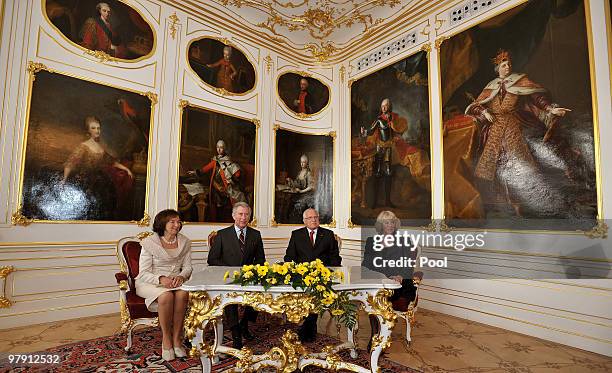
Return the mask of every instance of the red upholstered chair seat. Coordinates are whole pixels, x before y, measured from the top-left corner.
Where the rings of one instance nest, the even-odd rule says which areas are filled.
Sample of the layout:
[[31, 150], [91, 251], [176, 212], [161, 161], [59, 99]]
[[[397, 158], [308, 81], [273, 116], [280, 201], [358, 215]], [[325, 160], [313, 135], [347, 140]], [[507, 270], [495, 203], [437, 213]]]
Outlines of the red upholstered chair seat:
[[157, 325], [157, 320], [158, 314], [148, 310], [145, 304], [145, 299], [137, 295], [135, 289], [135, 279], [138, 275], [139, 271], [139, 262], [141, 250], [140, 238], [132, 237], [127, 237], [119, 241], [117, 245], [117, 253], [122, 271], [115, 274], [120, 291], [121, 318], [122, 324], [122, 331], [127, 332], [127, 344], [124, 350], [129, 351], [132, 345], [132, 331], [136, 326], [141, 325], [153, 326]]
[[415, 291], [413, 296], [409, 297], [402, 296], [392, 300], [391, 299], [392, 307], [395, 311], [401, 312], [407, 312], [411, 302], [414, 302], [413, 308], [417, 303], [418, 294], [417, 290], [420, 283], [423, 277], [423, 273], [419, 271], [420, 272], [415, 272], [412, 276], [412, 280]]
[[148, 310], [145, 303], [145, 299], [137, 295], [135, 291], [135, 279], [139, 272], [139, 259], [141, 251], [141, 245], [135, 241], [129, 241], [121, 248], [128, 267], [130, 290], [126, 293], [127, 299], [127, 305], [130, 312], [130, 316], [132, 319], [157, 317], [157, 313], [152, 312]]
[[157, 313], [152, 312], [147, 309], [144, 298], [137, 295], [134, 290], [131, 290], [126, 293], [127, 301], [127, 305], [132, 319], [145, 318], [152, 318], [157, 317]]
[[410, 300], [407, 299], [409, 298], [401, 297], [392, 301], [392, 306], [395, 311], [403, 312], [407, 311]]

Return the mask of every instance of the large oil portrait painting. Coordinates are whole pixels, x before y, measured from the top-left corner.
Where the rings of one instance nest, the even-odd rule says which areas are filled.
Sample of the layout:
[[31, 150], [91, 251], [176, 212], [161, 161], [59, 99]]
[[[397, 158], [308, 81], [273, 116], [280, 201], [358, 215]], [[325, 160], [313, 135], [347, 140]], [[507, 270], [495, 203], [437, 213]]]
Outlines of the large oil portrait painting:
[[281, 75], [278, 80], [277, 85], [278, 95], [287, 108], [298, 116], [306, 116], [316, 114], [325, 108], [329, 102], [329, 88], [324, 84], [318, 80], [305, 74], [301, 74], [289, 72]]
[[335, 134], [315, 135], [296, 132], [290, 130], [277, 128], [275, 132], [275, 184], [274, 217], [275, 223], [303, 225], [303, 212], [309, 208], [314, 208], [318, 211], [321, 224], [329, 224], [333, 222], [333, 189], [334, 167], [333, 163], [334, 141]]
[[139, 59], [152, 53], [155, 43], [153, 30], [150, 25], [137, 10], [118, 0], [45, 0], [45, 11], [48, 18], [56, 29], [72, 42], [89, 50], [102, 52], [112, 57], [127, 60]]
[[177, 204], [181, 219], [186, 222], [213, 223], [233, 222], [232, 207], [236, 202], [247, 202], [254, 211], [255, 193], [254, 189], [256, 172], [256, 125], [252, 121], [192, 106], [185, 106], [182, 113], [181, 138], [179, 161], [179, 178]]
[[421, 51], [357, 80], [351, 86], [351, 222], [356, 225], [371, 224], [382, 210], [392, 210], [398, 218], [411, 221], [410, 225], [421, 225], [431, 220], [431, 179], [428, 71], [427, 52]]
[[445, 215], [452, 226], [513, 229], [575, 230], [592, 228], [597, 215], [597, 198], [592, 84], [589, 65], [589, 45], [583, 0], [554, 1], [539, 0], [526, 2], [460, 33], [443, 42], [441, 46], [441, 82], [443, 106], [445, 185]]
[[44, 70], [35, 73], [32, 88], [28, 122], [21, 205], [23, 215], [28, 218], [43, 221], [139, 221], [145, 214], [152, 102], [146, 95], [98, 84]]
[[226, 94], [243, 94], [249, 92], [254, 88], [256, 80], [255, 68], [243, 52], [235, 46], [230, 44], [226, 44], [216, 39], [208, 38], [203, 38], [193, 41], [190, 45], [188, 51], [189, 65], [202, 81]]

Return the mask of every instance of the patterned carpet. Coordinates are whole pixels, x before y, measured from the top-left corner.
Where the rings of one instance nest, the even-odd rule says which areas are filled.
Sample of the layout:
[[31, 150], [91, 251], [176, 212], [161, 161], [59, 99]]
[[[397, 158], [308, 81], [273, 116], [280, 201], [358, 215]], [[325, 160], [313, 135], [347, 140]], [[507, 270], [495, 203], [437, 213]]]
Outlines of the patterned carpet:
[[[413, 341], [408, 349], [402, 341], [405, 328], [403, 321], [398, 322], [393, 332], [393, 343], [384, 356], [389, 360], [425, 373], [605, 373], [612, 372], [612, 358], [571, 347], [421, 308], [417, 313], [417, 319], [412, 332]], [[12, 353], [25, 353], [53, 349], [60, 346], [112, 335], [118, 330], [120, 323], [119, 313], [32, 325], [0, 331], [0, 358]], [[361, 312], [360, 317], [360, 328], [357, 338], [359, 347], [365, 349], [370, 334], [368, 318]], [[325, 316], [319, 320], [319, 333], [336, 337], [336, 325]], [[126, 357], [121, 348], [125, 345], [125, 337], [116, 339], [117, 348], [111, 346], [118, 360]], [[159, 362], [158, 342], [154, 342], [151, 358]], [[167, 372], [169, 368], [162, 366], [158, 371]], [[133, 352], [140, 351], [136, 341]], [[150, 365], [150, 371], [155, 371], [154, 365]], [[346, 338], [343, 331], [341, 339]], [[3, 365], [0, 360], [0, 372]]]
[[[0, 372], [84, 372], [201, 372], [200, 359], [176, 359], [170, 362], [162, 361], [159, 349], [161, 345], [161, 332], [159, 328], [145, 328], [135, 332], [131, 354], [126, 354], [123, 350], [126, 340], [124, 335], [114, 335], [61, 346], [45, 350], [44, 354], [58, 354], [61, 358], [61, 364], [32, 367], [11, 367], [5, 359], [0, 362]], [[255, 354], [264, 353], [278, 344], [285, 329], [277, 327], [279, 319], [272, 318], [267, 321], [259, 322], [250, 329], [258, 337], [245, 345], [253, 350]], [[316, 342], [304, 344], [309, 351], [319, 351], [327, 345], [340, 343], [338, 339], [325, 335], [319, 334]], [[391, 361], [383, 357], [378, 361], [382, 368], [380, 372], [407, 372], [412, 373], [417, 371]], [[351, 359], [347, 350], [338, 354], [345, 360], [365, 367], [369, 367], [369, 354], [359, 349], [357, 359]], [[231, 371], [237, 360], [233, 357], [225, 355], [218, 363], [213, 365], [213, 372]], [[307, 367], [304, 372], [313, 373], [326, 371], [315, 367]], [[226, 331], [223, 344], [230, 345], [231, 341], [230, 334]], [[206, 340], [213, 340], [213, 335], [209, 334]], [[289, 324], [288, 328], [297, 329]]]

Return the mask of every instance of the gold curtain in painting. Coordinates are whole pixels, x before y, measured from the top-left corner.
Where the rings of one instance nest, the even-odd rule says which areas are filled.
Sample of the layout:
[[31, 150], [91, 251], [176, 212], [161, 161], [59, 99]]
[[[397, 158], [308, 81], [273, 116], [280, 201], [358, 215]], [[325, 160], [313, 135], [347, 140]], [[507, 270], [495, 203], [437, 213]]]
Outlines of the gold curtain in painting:
[[445, 199], [445, 214], [447, 218], [474, 219], [480, 219], [484, 217], [480, 192], [476, 188], [471, 180], [473, 174], [472, 159], [477, 133], [476, 123], [472, 117], [461, 115], [446, 122], [444, 126], [444, 165]]

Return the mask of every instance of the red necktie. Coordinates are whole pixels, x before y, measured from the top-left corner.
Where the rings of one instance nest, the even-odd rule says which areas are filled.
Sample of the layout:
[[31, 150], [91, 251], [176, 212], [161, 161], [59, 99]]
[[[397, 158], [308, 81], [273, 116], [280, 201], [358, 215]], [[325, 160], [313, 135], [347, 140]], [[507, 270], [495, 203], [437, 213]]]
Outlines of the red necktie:
[[314, 230], [311, 230], [310, 233], [310, 242], [313, 247], [314, 247], [314, 232], [315, 234]]

